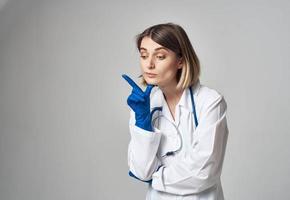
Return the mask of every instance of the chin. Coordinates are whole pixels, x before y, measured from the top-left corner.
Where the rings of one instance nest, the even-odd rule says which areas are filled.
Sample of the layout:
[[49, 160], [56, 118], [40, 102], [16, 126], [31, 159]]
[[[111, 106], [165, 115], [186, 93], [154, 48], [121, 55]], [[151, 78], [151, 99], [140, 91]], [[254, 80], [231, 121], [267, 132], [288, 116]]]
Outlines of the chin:
[[158, 82], [155, 80], [150, 79], [148, 80], [149, 79], [145, 80], [147, 84], [156, 85], [158, 85]]

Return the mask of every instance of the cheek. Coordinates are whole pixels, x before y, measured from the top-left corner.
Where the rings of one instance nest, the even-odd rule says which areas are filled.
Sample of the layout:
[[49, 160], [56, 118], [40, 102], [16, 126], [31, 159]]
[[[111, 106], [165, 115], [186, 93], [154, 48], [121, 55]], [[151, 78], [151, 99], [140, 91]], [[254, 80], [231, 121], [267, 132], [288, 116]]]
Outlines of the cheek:
[[140, 67], [142, 71], [143, 72], [147, 70], [146, 67], [147, 69], [145, 62], [144, 61], [140, 61]]
[[173, 63], [166, 63], [168, 64], [164, 64], [163, 67], [160, 67], [160, 75], [161, 73], [163, 77], [166, 78], [171, 78], [175, 76], [177, 71], [177, 68], [175, 64]]
[[143, 61], [140, 61], [140, 66], [142, 71], [144, 71], [145, 67], [145, 65]]

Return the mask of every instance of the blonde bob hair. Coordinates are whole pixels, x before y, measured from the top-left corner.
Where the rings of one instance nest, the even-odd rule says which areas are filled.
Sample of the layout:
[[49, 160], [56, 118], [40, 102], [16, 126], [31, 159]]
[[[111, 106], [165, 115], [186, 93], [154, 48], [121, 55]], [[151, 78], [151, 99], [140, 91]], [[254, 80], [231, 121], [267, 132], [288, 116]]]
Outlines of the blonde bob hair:
[[[177, 89], [184, 89], [191, 86], [194, 86], [199, 79], [200, 73], [200, 63], [198, 58], [184, 29], [179, 25], [169, 22], [170, 23], [158, 24], [150, 27], [146, 29], [141, 33], [135, 36], [136, 38], [136, 44], [140, 53], [140, 48], [141, 42], [144, 37], [149, 37], [155, 42], [162, 46], [171, 50], [176, 53], [177, 58], [182, 58], [183, 62], [182, 68], [178, 70], [176, 75], [177, 81]], [[140, 83], [144, 86], [148, 85], [145, 80], [141, 74], [140, 76], [141, 79]]]

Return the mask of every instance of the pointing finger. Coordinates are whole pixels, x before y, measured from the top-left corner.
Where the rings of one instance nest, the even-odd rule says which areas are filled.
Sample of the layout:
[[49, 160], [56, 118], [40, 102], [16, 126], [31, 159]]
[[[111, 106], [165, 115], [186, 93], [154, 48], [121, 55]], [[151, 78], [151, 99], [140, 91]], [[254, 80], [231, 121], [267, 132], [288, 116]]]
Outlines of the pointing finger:
[[122, 76], [134, 89], [138, 90], [138, 91], [143, 93], [142, 89], [128, 76], [125, 74], [122, 75]]

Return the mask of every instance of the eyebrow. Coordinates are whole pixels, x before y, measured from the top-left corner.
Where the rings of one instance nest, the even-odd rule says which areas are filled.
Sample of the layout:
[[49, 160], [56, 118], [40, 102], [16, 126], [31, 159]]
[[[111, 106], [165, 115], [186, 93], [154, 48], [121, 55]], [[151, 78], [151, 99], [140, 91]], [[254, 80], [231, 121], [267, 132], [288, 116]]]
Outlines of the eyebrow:
[[[159, 48], [155, 48], [155, 51], [163, 49], [167, 51], [168, 51], [166, 48], [162, 47], [157, 47]], [[147, 49], [143, 47], [140, 47], [140, 51], [143, 50], [147, 51]]]

